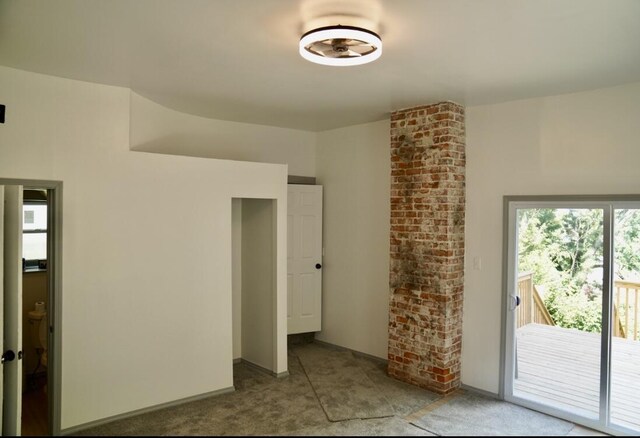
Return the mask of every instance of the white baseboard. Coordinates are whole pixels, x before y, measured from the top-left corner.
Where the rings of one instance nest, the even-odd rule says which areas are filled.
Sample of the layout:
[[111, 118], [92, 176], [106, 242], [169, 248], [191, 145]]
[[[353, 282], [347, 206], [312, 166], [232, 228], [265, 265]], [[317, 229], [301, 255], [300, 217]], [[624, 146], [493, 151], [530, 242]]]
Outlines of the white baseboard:
[[176, 406], [195, 401], [217, 396], [235, 391], [234, 386], [218, 390], [169, 402], [156, 405], [116, 415], [98, 420], [93, 421], [61, 430], [61, 435], [68, 435], [116, 421], [163, 409], [169, 407]]

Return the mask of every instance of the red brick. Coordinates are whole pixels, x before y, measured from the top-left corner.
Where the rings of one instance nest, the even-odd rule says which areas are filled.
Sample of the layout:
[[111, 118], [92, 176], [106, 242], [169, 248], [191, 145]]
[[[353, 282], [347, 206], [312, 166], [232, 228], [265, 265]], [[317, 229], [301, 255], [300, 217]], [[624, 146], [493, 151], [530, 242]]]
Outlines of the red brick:
[[[452, 102], [443, 102], [438, 104], [406, 109], [393, 113], [390, 134], [392, 167], [390, 237], [391, 256], [390, 265], [389, 375], [400, 380], [444, 394], [454, 392], [460, 385], [460, 365], [464, 260], [465, 146], [464, 108]], [[413, 140], [413, 144], [405, 143], [408, 135]]]

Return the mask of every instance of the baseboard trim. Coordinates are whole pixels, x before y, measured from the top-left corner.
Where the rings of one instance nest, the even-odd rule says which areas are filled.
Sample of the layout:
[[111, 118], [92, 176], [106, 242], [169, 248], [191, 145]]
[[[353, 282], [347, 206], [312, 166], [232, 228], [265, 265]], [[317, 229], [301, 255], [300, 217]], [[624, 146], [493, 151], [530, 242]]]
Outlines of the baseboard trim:
[[485, 396], [491, 398], [498, 400], [502, 400], [499, 395], [499, 394], [484, 390], [471, 386], [465, 384], [461, 384], [460, 389], [470, 392]]
[[240, 358], [235, 358], [237, 359], [233, 359], [233, 363], [234, 365], [237, 364], [241, 363], [242, 359]]
[[[354, 355], [364, 357], [373, 360], [377, 361], [382, 364], [388, 365], [388, 360], [375, 356], [345, 347], [323, 341], [318, 340], [314, 338], [313, 342], [335, 350], [342, 351], [351, 351]], [[461, 384], [460, 389], [481, 395], [498, 400], [503, 400], [499, 395], [499, 394], [477, 388], [469, 385]]]
[[240, 362], [263, 373], [267, 374], [273, 377], [279, 378], [283, 378], [289, 376], [289, 374], [288, 370], [283, 372], [279, 373], [274, 372], [266, 368], [249, 361], [245, 359], [241, 358]]
[[388, 364], [388, 360], [369, 354], [334, 344], [314, 339], [313, 343], [316, 343], [324, 346], [330, 348], [340, 351], [348, 351], [354, 354], [354, 355], [374, 360], [386, 365]]
[[187, 403], [234, 392], [235, 388], [233, 386], [221, 389], [198, 395], [160, 404], [120, 414], [63, 429], [60, 432], [61, 435], [68, 435], [123, 419], [129, 418], [166, 408], [181, 405]]

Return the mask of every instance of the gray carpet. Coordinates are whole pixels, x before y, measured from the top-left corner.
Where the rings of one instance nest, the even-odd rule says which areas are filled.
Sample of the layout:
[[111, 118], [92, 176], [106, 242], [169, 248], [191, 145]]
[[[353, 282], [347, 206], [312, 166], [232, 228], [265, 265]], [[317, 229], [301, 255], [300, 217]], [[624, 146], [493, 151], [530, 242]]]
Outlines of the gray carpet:
[[127, 419], [121, 420], [81, 432], [80, 435], [96, 435], [109, 436], [122, 435], [153, 436], [174, 435], [267, 435], [327, 424], [327, 419], [297, 359], [289, 356], [290, 377], [283, 379], [276, 379], [243, 363], [234, 365], [234, 384], [237, 388], [236, 392], [168, 408]]
[[392, 406], [396, 415], [401, 416], [405, 416], [423, 408], [428, 405], [441, 398], [441, 396], [435, 393], [423, 389], [397, 380], [388, 376], [386, 371], [387, 367], [386, 362], [377, 359], [354, 355], [354, 357], [359, 366], [373, 382], [380, 392], [384, 394], [386, 399]]
[[435, 436], [424, 430], [410, 424], [397, 417], [389, 417], [383, 418], [364, 420], [350, 420], [331, 423], [321, 426], [299, 430], [283, 434], [283, 435], [304, 436]]
[[[234, 365], [234, 392], [155, 411], [81, 431], [77, 435], [131, 436], [194, 435], [285, 435], [326, 436], [457, 435], [566, 435], [569, 431], [584, 434], [572, 429], [572, 424], [513, 405], [461, 391], [459, 396], [442, 399], [428, 391], [396, 381], [386, 376], [384, 362], [316, 344], [291, 348], [289, 356], [289, 377], [278, 379], [244, 363]], [[335, 422], [328, 419], [325, 408], [336, 418], [352, 416], [366, 418]], [[305, 369], [294, 352], [303, 358]], [[339, 415], [343, 411], [349, 415]]]
[[439, 405], [418, 419], [410, 422], [437, 435], [448, 436], [491, 435], [514, 436], [550, 436], [567, 435], [575, 425], [565, 421], [505, 402], [467, 392], [462, 391], [452, 396], [446, 403]]
[[329, 420], [334, 421], [385, 417], [394, 415], [394, 409], [376, 385], [361, 368], [351, 352], [336, 350], [316, 344], [310, 344], [293, 349], [294, 354], [298, 357], [315, 392]]

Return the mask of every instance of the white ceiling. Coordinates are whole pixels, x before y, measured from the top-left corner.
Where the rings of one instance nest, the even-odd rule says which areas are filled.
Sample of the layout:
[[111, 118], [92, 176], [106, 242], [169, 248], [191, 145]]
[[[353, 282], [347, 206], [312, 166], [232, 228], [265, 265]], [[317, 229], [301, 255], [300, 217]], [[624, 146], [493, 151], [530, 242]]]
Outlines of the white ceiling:
[[[191, 0], [0, 0], [0, 65], [69, 78], [128, 87], [138, 93], [161, 104], [180, 111], [213, 118], [309, 130], [321, 130], [382, 119], [395, 109], [447, 100], [473, 105], [578, 91], [640, 81], [640, 0]], [[300, 58], [297, 47], [304, 19], [315, 11], [352, 12], [354, 6], [367, 12], [380, 11], [380, 33], [384, 44], [383, 57], [369, 65], [339, 68], [316, 65]]]

